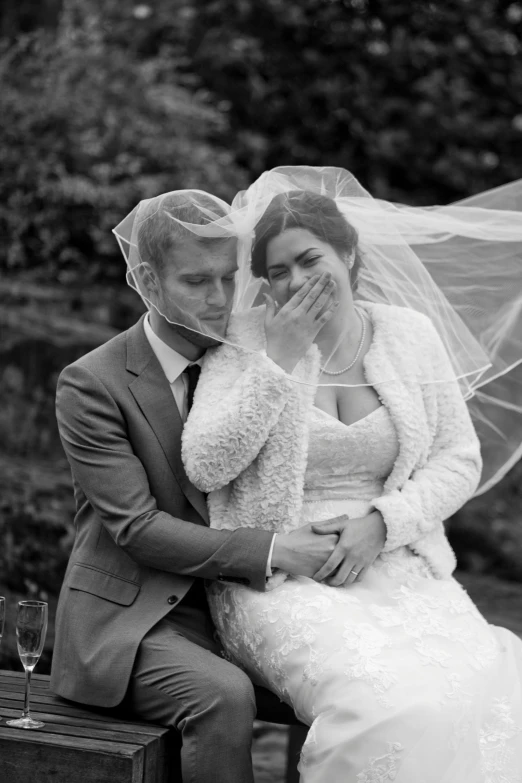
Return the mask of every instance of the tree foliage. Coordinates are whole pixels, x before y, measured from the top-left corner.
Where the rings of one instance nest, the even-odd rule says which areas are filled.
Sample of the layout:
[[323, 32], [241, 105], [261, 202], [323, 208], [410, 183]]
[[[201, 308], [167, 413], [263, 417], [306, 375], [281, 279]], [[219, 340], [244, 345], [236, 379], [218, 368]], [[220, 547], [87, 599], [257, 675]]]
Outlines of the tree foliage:
[[138, 199], [175, 188], [197, 186], [227, 197], [266, 168], [284, 164], [337, 165], [351, 169], [373, 194], [413, 203], [444, 203], [522, 176], [522, 0], [436, 0], [412, 5], [408, 0], [161, 0], [136, 5], [109, 0], [43, 0], [31, 32], [15, 35], [16, 19], [20, 30], [30, 30], [29, 0], [8, 1], [0, 27], [5, 32], [0, 68], [2, 82], [0, 148], [5, 194], [0, 211], [0, 228], [4, 239], [0, 261], [5, 270], [31, 269], [55, 280], [118, 277], [122, 266], [110, 230]]
[[220, 99], [228, 102], [237, 145], [236, 159], [256, 176], [266, 168], [284, 164], [338, 165], [351, 169], [375, 195], [419, 203], [444, 203], [522, 176], [522, 41], [522, 6], [519, 2], [452, 0], [412, 3], [406, 0], [234, 0], [194, 0], [190, 50], [195, 70]]
[[157, 51], [153, 57], [138, 56], [115, 39], [113, 27], [102, 24], [102, 16], [82, 10], [79, 20], [74, 13], [64, 14], [58, 31], [39, 30], [23, 36], [6, 48], [0, 62], [0, 75], [3, 85], [1, 101], [0, 153], [4, 179], [5, 198], [0, 209], [0, 226], [4, 240], [1, 261], [6, 271], [13, 273], [25, 268], [44, 273], [46, 279], [64, 282], [80, 277], [85, 283], [97, 277], [121, 277], [121, 261], [111, 230], [139, 200], [169, 190], [196, 186], [226, 195], [244, 183], [230, 153], [220, 142], [227, 124], [220, 112], [188, 87], [179, 73], [175, 51]]

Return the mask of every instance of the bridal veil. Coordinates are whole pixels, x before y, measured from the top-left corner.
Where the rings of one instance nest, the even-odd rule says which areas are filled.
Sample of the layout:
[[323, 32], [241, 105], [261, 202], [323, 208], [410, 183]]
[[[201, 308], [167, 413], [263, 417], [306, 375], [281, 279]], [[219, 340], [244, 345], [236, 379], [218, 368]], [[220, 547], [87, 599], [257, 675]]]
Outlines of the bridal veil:
[[[522, 180], [447, 206], [413, 207], [373, 198], [349, 171], [332, 167], [288, 166], [267, 171], [246, 190], [238, 193], [231, 205], [200, 190], [175, 191], [141, 202], [114, 230], [127, 264], [127, 282], [137, 291], [149, 309], [154, 308], [169, 321], [224, 343], [228, 339], [212, 331], [212, 323], [198, 320], [186, 299], [167, 304], [151, 291], [144, 268], [155, 247], [171, 247], [171, 242], [188, 240], [203, 243], [234, 241], [238, 266], [233, 310], [240, 311], [259, 305], [269, 283], [252, 271], [251, 258], [274, 209], [289, 216], [300, 207], [302, 193], [316, 194], [332, 201], [355, 234], [358, 264], [355, 304], [366, 301], [409, 308], [427, 316], [437, 331], [450, 361], [441, 376], [400, 379], [422, 384], [457, 381], [469, 407], [482, 447], [484, 471], [477, 495], [494, 486], [522, 455]], [[339, 377], [327, 377], [331, 385], [348, 385]], [[382, 383], [400, 380], [383, 376]]]

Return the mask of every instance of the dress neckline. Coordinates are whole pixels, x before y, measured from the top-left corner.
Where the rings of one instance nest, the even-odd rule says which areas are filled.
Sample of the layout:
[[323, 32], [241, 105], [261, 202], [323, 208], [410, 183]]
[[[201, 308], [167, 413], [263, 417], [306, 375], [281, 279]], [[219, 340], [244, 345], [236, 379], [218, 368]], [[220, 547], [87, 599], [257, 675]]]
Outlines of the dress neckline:
[[373, 416], [378, 412], [386, 407], [382, 404], [366, 415], [350, 424], [346, 424], [340, 420], [328, 413], [322, 409], [314, 405], [314, 410], [321, 413], [333, 421], [338, 423], [342, 426], [348, 429], [353, 427], [367, 420]]

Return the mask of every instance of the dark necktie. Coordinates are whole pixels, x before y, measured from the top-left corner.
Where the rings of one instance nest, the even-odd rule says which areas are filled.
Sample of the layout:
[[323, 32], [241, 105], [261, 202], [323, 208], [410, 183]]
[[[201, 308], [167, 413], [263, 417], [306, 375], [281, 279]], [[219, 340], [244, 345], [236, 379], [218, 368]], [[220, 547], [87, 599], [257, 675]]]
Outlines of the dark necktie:
[[188, 379], [187, 400], [187, 411], [189, 412], [192, 406], [195, 389], [197, 384], [201, 368], [198, 364], [193, 364], [188, 366], [187, 366], [184, 372], [186, 373]]

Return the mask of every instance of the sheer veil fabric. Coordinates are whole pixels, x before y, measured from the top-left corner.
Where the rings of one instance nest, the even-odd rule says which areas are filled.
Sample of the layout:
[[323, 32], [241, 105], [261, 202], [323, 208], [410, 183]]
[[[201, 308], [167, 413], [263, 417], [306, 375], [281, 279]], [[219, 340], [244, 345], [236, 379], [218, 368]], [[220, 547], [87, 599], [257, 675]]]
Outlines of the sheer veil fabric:
[[[453, 237], [447, 246], [445, 242], [416, 244], [414, 249], [437, 285], [441, 288], [449, 302], [479, 341], [490, 362], [488, 370], [473, 388], [473, 396], [467, 401], [482, 447], [485, 467], [477, 496], [494, 486], [522, 457], [522, 245], [519, 238], [493, 238], [493, 231], [490, 237], [463, 236]], [[492, 225], [501, 216], [519, 230], [522, 225], [522, 179], [463, 200], [452, 206], [437, 208], [440, 213], [464, 212]]]
[[[437, 383], [458, 382], [468, 405], [481, 441], [484, 469], [477, 495], [494, 486], [522, 455], [522, 180], [448, 206], [412, 207], [373, 198], [350, 172], [336, 167], [278, 167], [261, 175], [248, 189], [237, 194], [231, 206], [204, 191], [175, 191], [141, 202], [114, 230], [127, 264], [127, 283], [137, 291], [149, 309], [154, 308], [169, 321], [223, 343], [228, 338], [214, 328], [212, 322], [199, 319], [189, 298], [161, 297], [151, 290], [147, 270], [153, 232], [166, 249], [177, 240], [204, 243], [235, 242], [238, 266], [233, 312], [243, 311], [262, 303], [261, 293], [269, 288], [266, 280], [253, 274], [251, 263], [252, 250], [259, 238], [259, 227], [270, 206], [290, 212], [294, 209], [296, 192], [315, 193], [333, 200], [343, 217], [356, 231], [359, 263], [355, 303], [365, 301], [409, 308], [430, 318], [450, 360], [444, 371], [424, 377], [421, 369], [411, 378], [382, 377], [381, 382]], [[328, 376], [328, 384], [350, 386], [342, 377]]]

